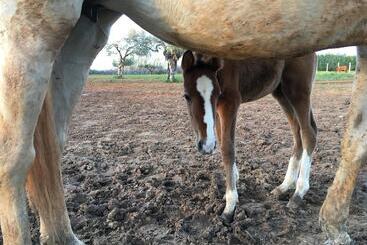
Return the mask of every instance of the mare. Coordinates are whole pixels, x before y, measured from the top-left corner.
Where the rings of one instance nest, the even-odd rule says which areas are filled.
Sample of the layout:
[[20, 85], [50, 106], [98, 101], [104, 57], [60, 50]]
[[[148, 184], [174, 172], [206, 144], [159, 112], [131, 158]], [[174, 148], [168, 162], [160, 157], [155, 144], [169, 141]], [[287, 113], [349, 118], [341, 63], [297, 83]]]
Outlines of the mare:
[[284, 58], [302, 55], [327, 48], [358, 45], [358, 62], [349, 115], [342, 145], [342, 156], [338, 170], [320, 211], [320, 222], [330, 241], [336, 243], [351, 243], [347, 230], [347, 223], [351, 199], [358, 175], [367, 158], [367, 56], [367, 15], [367, 2], [358, 0], [345, 2], [324, 0], [314, 1], [273, 0], [239, 1], [205, 0], [200, 1], [142, 0], [8, 0], [0, 2], [0, 210], [0, 221], [4, 244], [31, 244], [31, 238], [26, 203], [30, 202], [40, 218], [40, 243], [55, 244], [82, 244], [72, 230], [65, 203], [62, 177], [60, 170], [60, 161], [67, 137], [69, 124], [73, 109], [79, 98], [93, 60], [107, 42], [110, 28], [121, 15], [125, 14], [145, 29], [167, 42], [213, 55], [233, 59], [241, 59], [253, 57], [264, 58]]

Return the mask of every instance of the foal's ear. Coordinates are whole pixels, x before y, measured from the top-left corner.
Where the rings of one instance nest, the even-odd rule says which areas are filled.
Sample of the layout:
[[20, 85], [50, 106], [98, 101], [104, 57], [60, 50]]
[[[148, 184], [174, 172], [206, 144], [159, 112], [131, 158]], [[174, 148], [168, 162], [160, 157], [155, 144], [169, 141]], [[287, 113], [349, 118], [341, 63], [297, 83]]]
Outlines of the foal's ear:
[[215, 71], [218, 71], [222, 69], [223, 67], [223, 60], [220, 58], [214, 57], [209, 61], [209, 65], [212, 66]]
[[184, 54], [182, 59], [181, 66], [181, 67], [184, 72], [191, 68], [194, 65], [195, 59], [191, 50], [187, 50]]

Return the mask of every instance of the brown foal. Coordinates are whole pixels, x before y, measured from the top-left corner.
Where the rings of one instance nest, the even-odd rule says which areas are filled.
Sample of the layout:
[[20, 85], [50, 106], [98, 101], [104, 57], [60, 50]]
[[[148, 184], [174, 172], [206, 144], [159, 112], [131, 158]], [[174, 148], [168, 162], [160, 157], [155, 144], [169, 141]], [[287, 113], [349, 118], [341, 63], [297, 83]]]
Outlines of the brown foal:
[[294, 138], [293, 152], [290, 158], [286, 175], [282, 183], [271, 192], [277, 196], [281, 195], [291, 188], [296, 189], [287, 207], [296, 207], [302, 200], [309, 188], [309, 180], [311, 164], [311, 155], [315, 147], [316, 142], [317, 128], [313, 116], [310, 101], [310, 96], [316, 68], [316, 57], [315, 53], [300, 57], [283, 60], [271, 59], [224, 60], [206, 56], [186, 50], [182, 60], [182, 65], [184, 80], [184, 96], [187, 102], [192, 124], [197, 137], [197, 146], [199, 151], [204, 154], [212, 153], [216, 145], [216, 135], [220, 144], [226, 178], [226, 205], [221, 217], [227, 223], [232, 221], [238, 197], [236, 186], [239, 176], [235, 161], [235, 129], [237, 112], [241, 103], [253, 101], [263, 97], [271, 93], [283, 109], [288, 119]]

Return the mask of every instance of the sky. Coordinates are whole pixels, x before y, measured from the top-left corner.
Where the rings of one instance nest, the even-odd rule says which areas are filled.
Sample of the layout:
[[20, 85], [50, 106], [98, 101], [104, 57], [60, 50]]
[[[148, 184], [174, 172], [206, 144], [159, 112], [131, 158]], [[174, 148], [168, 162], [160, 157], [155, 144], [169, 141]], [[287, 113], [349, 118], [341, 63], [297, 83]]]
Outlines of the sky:
[[[140, 31], [145, 31], [127, 17], [123, 16], [117, 20], [111, 28], [109, 37], [108, 42], [109, 43], [116, 41], [128, 36], [128, 34], [131, 30]], [[91, 69], [100, 70], [104, 70], [113, 69], [112, 62], [113, 58], [107, 55], [107, 54], [104, 48], [98, 55], [92, 64]], [[161, 64], [165, 66], [165, 60], [162, 51], [159, 53], [154, 53], [146, 59], [152, 63]], [[144, 59], [143, 57], [139, 59]]]
[[[126, 16], [122, 16], [111, 28], [109, 39], [108, 41], [109, 43], [126, 37], [131, 30], [142, 31], [143, 29], [141, 28]], [[113, 69], [112, 62], [113, 58], [108, 56], [107, 55], [105, 50], [102, 50], [96, 58], [91, 67], [91, 69], [100, 70], [104, 70]], [[317, 52], [318, 53], [330, 53], [337, 54], [356, 55], [356, 47], [345, 47], [347, 48], [330, 49]], [[165, 61], [162, 52], [158, 53], [153, 53], [150, 57], [146, 58], [140, 58], [145, 59], [151, 63], [160, 64], [165, 65]]]

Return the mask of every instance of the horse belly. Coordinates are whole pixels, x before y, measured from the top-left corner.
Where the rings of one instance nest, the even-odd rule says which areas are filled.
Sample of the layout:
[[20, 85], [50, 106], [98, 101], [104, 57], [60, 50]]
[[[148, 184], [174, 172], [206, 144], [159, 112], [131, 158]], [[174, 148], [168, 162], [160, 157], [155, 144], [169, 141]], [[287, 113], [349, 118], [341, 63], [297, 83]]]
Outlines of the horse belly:
[[284, 67], [284, 61], [278, 61], [274, 63], [260, 65], [261, 69], [246, 69], [244, 73], [243, 70], [240, 75], [240, 90], [243, 103], [253, 101], [261, 98], [271, 93], [279, 86], [281, 79], [282, 72]]

